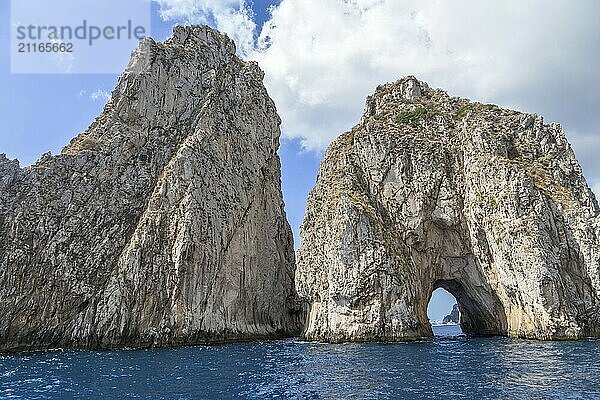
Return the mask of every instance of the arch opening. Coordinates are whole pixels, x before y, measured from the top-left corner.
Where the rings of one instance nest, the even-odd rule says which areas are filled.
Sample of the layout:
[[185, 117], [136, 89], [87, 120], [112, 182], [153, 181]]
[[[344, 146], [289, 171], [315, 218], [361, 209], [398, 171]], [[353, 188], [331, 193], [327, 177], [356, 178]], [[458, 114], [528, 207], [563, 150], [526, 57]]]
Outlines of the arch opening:
[[[450, 307], [449, 312], [455, 302], [458, 309], [458, 323], [461, 333], [473, 335], [506, 335], [507, 329], [507, 321], [503, 306], [494, 293], [481, 287], [476, 287], [466, 286], [455, 280], [438, 280], [433, 285], [432, 290], [428, 304], [428, 317], [431, 300], [434, 300], [434, 308], [437, 304], [450, 303], [445, 307]], [[431, 325], [435, 325], [431, 321], [439, 321], [440, 312], [432, 308], [432, 316], [429, 317]], [[433, 328], [434, 336], [440, 329]], [[437, 293], [434, 299], [434, 293]]]
[[427, 309], [427, 313], [432, 329], [434, 337], [448, 337], [459, 336], [463, 334], [460, 323], [460, 311], [456, 297], [440, 286], [432, 292]]

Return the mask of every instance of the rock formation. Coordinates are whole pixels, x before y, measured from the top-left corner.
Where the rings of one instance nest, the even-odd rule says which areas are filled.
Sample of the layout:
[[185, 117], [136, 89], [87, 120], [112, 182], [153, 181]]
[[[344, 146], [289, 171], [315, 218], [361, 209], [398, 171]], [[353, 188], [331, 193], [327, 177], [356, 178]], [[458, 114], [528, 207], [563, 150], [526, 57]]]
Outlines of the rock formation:
[[543, 339], [574, 339], [600, 335], [600, 208], [558, 123], [545, 125], [539, 116], [451, 97], [410, 76], [394, 83], [382, 85], [367, 100], [364, 115], [358, 125], [341, 136], [327, 149], [316, 184], [309, 197], [305, 219], [301, 228], [301, 247], [297, 254], [296, 288], [311, 308], [303, 335], [306, 339], [328, 341], [407, 340], [433, 336], [425, 309], [434, 289], [441, 287], [453, 294], [459, 303], [463, 332]]
[[443, 324], [454, 323], [459, 323], [460, 314], [458, 306], [459, 305], [455, 303], [452, 308], [451, 312], [443, 318], [442, 322]]
[[292, 234], [285, 217], [280, 186], [280, 162], [278, 156], [280, 118], [262, 83], [263, 74], [255, 63], [236, 58], [234, 42], [207, 27], [177, 28], [170, 39], [161, 44], [147, 38], [140, 43], [104, 110], [86, 132], [73, 139], [58, 156], [45, 155], [33, 166], [21, 169], [16, 161], [0, 159], [0, 350], [58, 347], [162, 346], [213, 341], [278, 337], [299, 333], [303, 318], [293, 283], [294, 261]]

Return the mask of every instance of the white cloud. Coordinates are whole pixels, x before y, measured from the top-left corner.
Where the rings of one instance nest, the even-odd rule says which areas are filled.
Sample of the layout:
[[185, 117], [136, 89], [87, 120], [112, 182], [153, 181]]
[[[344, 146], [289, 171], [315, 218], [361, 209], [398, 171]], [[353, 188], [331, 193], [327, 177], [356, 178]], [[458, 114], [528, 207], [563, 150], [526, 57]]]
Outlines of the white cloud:
[[265, 73], [265, 83], [276, 104], [283, 121], [283, 135], [289, 138], [300, 138], [307, 149], [321, 150], [340, 134], [358, 122], [367, 96], [380, 84], [411, 74], [454, 95], [542, 114], [549, 120], [562, 122], [590, 181], [600, 181], [600, 169], [594, 149], [600, 150], [600, 74], [597, 66], [600, 62], [600, 23], [600, 2], [593, 0], [579, 0], [576, 5], [569, 0], [515, 0], [500, 2], [482, 2], [478, 0], [284, 0], [272, 10], [272, 16], [262, 29], [256, 47], [251, 36], [256, 30], [245, 0], [158, 0], [163, 18], [189, 22], [208, 23], [225, 32], [241, 44], [242, 54], [259, 62]]
[[217, 29], [228, 34], [236, 43], [238, 51], [241, 55], [247, 55], [252, 51], [254, 44], [254, 34], [256, 29], [256, 25], [252, 17], [252, 12], [244, 0], [155, 0], [160, 6], [160, 15], [163, 20], [181, 22], [185, 24], [204, 24], [213, 26]]
[[93, 92], [90, 94], [90, 98], [94, 101], [99, 101], [106, 102], [110, 100], [111, 96], [111, 95], [108, 91], [101, 89], [97, 89], [97, 90]]
[[[596, 59], [599, 42], [597, 16], [600, 11], [597, 2], [581, 2], [574, 8], [571, 2], [521, 1], [492, 3], [473, 0], [452, 1], [342, 0], [284, 0], [273, 10], [272, 18], [263, 29], [260, 38], [261, 49], [252, 55], [266, 72], [266, 83], [284, 121], [284, 134], [293, 137], [301, 137], [308, 148], [320, 148], [358, 121], [366, 97], [378, 84], [412, 74], [436, 87], [442, 87], [453, 94], [549, 114], [553, 117], [569, 117], [563, 109], [565, 96], [575, 98], [578, 94], [569, 92], [569, 82], [600, 83], [592, 58]], [[596, 102], [600, 103], [594, 89], [588, 89]], [[548, 88], [555, 98], [547, 99]], [[576, 104], [565, 104], [576, 110]]]

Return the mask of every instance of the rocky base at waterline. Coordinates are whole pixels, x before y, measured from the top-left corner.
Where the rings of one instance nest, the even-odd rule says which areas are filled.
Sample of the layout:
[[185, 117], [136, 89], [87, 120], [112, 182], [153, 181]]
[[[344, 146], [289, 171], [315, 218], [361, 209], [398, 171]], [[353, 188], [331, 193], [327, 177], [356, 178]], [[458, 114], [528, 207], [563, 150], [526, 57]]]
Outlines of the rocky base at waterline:
[[77, 137], [57, 156], [46, 155], [31, 167], [21, 169], [16, 161], [0, 158], [0, 350], [64, 347], [97, 348], [128, 346], [161, 346], [217, 341], [280, 337], [299, 334], [304, 319], [301, 305], [294, 289], [294, 255], [292, 234], [284, 213], [280, 182], [280, 162], [278, 156], [280, 118], [262, 83], [263, 74], [255, 63], [241, 61], [235, 54], [235, 45], [226, 37], [206, 27], [175, 28], [172, 37], [160, 44], [150, 39], [143, 40], [120, 79], [105, 109], [87, 131]]
[[322, 341], [407, 340], [433, 336], [426, 311], [431, 292], [440, 286], [453, 294], [459, 303], [461, 328], [467, 333], [542, 339], [575, 339], [600, 336], [600, 210], [571, 148], [558, 124], [544, 124], [542, 117], [452, 97], [412, 77], [381, 86], [367, 100], [364, 114], [358, 126], [340, 136], [327, 150], [319, 172], [318, 180], [308, 199], [306, 216], [301, 228], [301, 247], [297, 254], [296, 288], [311, 307], [303, 338]]

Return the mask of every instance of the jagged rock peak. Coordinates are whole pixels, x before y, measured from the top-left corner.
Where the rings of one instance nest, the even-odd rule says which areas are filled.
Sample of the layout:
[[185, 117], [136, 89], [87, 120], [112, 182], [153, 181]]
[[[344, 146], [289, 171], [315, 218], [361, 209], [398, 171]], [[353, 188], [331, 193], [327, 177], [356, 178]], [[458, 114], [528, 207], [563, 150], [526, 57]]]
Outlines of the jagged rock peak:
[[150, 61], [155, 57], [165, 56], [170, 58], [183, 52], [194, 51], [206, 58], [208, 53], [216, 59], [220, 59], [224, 62], [243, 62], [236, 55], [236, 47], [234, 42], [227, 36], [207, 26], [175, 26], [172, 35], [162, 43], [154, 41], [150, 36], [142, 40], [138, 49], [132, 53], [132, 58], [130, 64], [126, 70], [129, 71], [133, 66], [137, 66], [142, 61]]
[[199, 26], [175, 26], [172, 36], [164, 43], [168, 44], [197, 47], [199, 45], [224, 49], [231, 55], [235, 55], [236, 51], [235, 43], [226, 35], [205, 25]]
[[[137, 131], [133, 127], [146, 130], [150, 127], [172, 127], [190, 122], [197, 117], [196, 111], [208, 106], [206, 94], [212, 94], [214, 98], [219, 90], [228, 92], [226, 100], [234, 101], [231, 96], [242, 96], [242, 92], [228, 91], [228, 85], [235, 84], [231, 80], [231, 73], [237, 70], [242, 74], [245, 81], [252, 82], [260, 92], [260, 98], [266, 99], [264, 106], [276, 109], [262, 84], [264, 75], [256, 63], [243, 61], [236, 56], [234, 43], [225, 35], [206, 26], [196, 26], [184, 27], [178, 26], [174, 28], [173, 35], [162, 43], [149, 38], [142, 40], [137, 50], [133, 51], [130, 62], [119, 80], [103, 113], [86, 133], [77, 137], [63, 150], [63, 154], [74, 154], [82, 150], [110, 150], [112, 141], [117, 137], [129, 134], [135, 135], [131, 140], [139, 140]], [[102, 126], [110, 124], [110, 129], [102, 129], [102, 135], [95, 135], [96, 125]], [[120, 124], [126, 124], [129, 129], [119, 129]], [[157, 87], [161, 88], [162, 92], [157, 92]]]
[[0, 164], [5, 165], [15, 165], [16, 163], [17, 167], [19, 163], [18, 160], [14, 159], [14, 160], [9, 159], [5, 153], [0, 153]]
[[163, 346], [218, 341], [288, 336], [299, 332], [302, 322], [302, 308], [293, 286], [294, 256], [292, 233], [284, 214], [278, 154], [280, 120], [262, 82], [262, 74], [255, 63], [245, 62], [235, 56], [235, 47], [227, 37], [207, 27], [176, 27], [172, 37], [159, 44], [148, 38], [140, 43], [104, 110], [87, 131], [73, 139], [57, 157], [47, 153], [35, 165], [21, 170], [16, 163], [0, 158], [0, 314], [0, 350], [64, 347], [105, 348], [127, 346]]
[[413, 76], [408, 76], [393, 82], [379, 85], [376, 89], [373, 95], [367, 97], [363, 118], [371, 117], [379, 114], [384, 111], [386, 107], [393, 106], [400, 102], [410, 102], [421, 97], [430, 98], [433, 92], [426, 83], [419, 80]]
[[493, 334], [542, 339], [571, 339], [600, 336], [600, 209], [560, 125], [544, 123], [542, 117], [453, 97], [410, 76], [393, 83], [382, 85], [367, 100], [364, 114], [358, 125], [335, 140], [326, 151], [315, 187], [309, 195], [297, 258], [296, 286], [301, 297], [309, 303], [310, 312], [303, 336], [308, 339], [329, 341], [380, 340], [407, 340], [432, 336], [426, 310], [432, 291], [442, 286], [458, 299], [463, 330], [477, 334]]
[[380, 98], [382, 101], [395, 102], [403, 100], [412, 100], [419, 97], [429, 97], [431, 94], [431, 90], [426, 82], [419, 81], [417, 78], [411, 75], [400, 79], [394, 82], [379, 85], [371, 97], [376, 98]]

